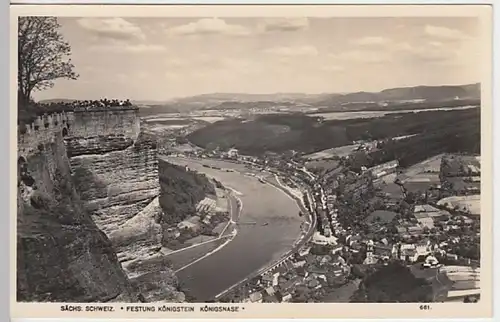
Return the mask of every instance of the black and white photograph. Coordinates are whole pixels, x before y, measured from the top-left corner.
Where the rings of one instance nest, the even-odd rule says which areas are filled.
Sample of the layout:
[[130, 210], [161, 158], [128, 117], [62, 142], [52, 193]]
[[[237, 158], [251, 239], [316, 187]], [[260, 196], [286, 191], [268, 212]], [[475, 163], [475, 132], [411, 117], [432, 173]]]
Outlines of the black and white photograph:
[[486, 112], [481, 92], [484, 85], [484, 23], [475, 15], [369, 16], [296, 16], [251, 16], [229, 15], [171, 16], [114, 15], [110, 9], [106, 15], [18, 15], [17, 20], [17, 185], [15, 302], [22, 303], [121, 303], [129, 305], [211, 303], [226, 305], [265, 303], [412, 303], [424, 310], [438, 303], [454, 303], [474, 312], [484, 299], [481, 269], [486, 269], [481, 254], [481, 224], [493, 214], [483, 204], [481, 175], [483, 132], [480, 116]]

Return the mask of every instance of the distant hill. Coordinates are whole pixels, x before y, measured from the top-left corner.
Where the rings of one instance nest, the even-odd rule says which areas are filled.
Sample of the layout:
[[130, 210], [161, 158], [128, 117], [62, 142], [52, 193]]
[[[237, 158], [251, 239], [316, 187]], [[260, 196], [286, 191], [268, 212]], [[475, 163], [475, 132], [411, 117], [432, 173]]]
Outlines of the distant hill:
[[[314, 107], [327, 107], [342, 110], [358, 109], [357, 105], [376, 104], [383, 102], [399, 102], [417, 100], [424, 100], [428, 102], [437, 102], [456, 99], [465, 100], [480, 100], [480, 83], [476, 84], [460, 85], [426, 86], [404, 87], [387, 89], [377, 92], [333, 93], [315, 94], [291, 93], [258, 94], [236, 93], [213, 93], [162, 101], [148, 100], [134, 100], [133, 103], [141, 108], [141, 114], [148, 115], [165, 113], [186, 112], [204, 109], [243, 109], [251, 107], [265, 107], [279, 105], [283, 105], [291, 107], [301, 104], [305, 104]], [[73, 99], [58, 98], [39, 101], [43, 103], [60, 102], [73, 102]]]
[[315, 103], [318, 105], [329, 106], [350, 103], [370, 103], [402, 101], [420, 100], [424, 100], [428, 102], [432, 102], [445, 101], [453, 99], [480, 99], [480, 83], [475, 84], [463, 85], [427, 86], [423, 86], [409, 87], [386, 89], [380, 92], [359, 92], [340, 95], [336, 94], [330, 95], [322, 100]]
[[52, 99], [41, 100], [38, 102], [44, 104], [57, 103], [70, 103], [76, 101], [75, 99], [57, 98]]

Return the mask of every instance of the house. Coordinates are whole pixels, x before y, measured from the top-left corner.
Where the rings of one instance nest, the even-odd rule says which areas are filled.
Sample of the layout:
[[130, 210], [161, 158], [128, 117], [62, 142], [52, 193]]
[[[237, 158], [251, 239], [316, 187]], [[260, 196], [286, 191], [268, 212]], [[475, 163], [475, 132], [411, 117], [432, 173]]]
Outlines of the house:
[[400, 226], [396, 226], [396, 231], [397, 229], [398, 234], [406, 234], [407, 232], [407, 231], [406, 227]]
[[436, 267], [438, 266], [439, 262], [434, 256], [430, 255], [425, 259], [424, 266], [425, 267]]
[[308, 254], [305, 259], [307, 264], [314, 264], [316, 261], [316, 256], [312, 255], [313, 254]]
[[329, 237], [321, 235], [320, 233], [316, 231], [313, 235], [312, 241], [314, 244], [321, 245], [333, 245], [337, 244], [337, 238], [334, 236], [329, 236]]
[[317, 266], [313, 266], [308, 270], [310, 274], [316, 273], [314, 274], [321, 274], [319, 275], [323, 274], [323, 275], [327, 273], [327, 269], [318, 267]]
[[423, 233], [423, 228], [419, 226], [415, 225], [408, 227], [408, 231], [410, 235], [419, 235]]
[[301, 277], [306, 277], [308, 273], [304, 267], [303, 266], [296, 268], [296, 274]]
[[388, 257], [389, 259], [392, 255], [393, 247], [390, 245], [375, 245], [374, 248], [373, 255], [376, 257], [383, 258]]
[[321, 286], [320, 282], [316, 279], [311, 279], [307, 284], [308, 287], [313, 289], [319, 286]]
[[415, 249], [403, 249], [405, 250], [401, 250], [401, 257], [400, 259], [404, 261], [415, 262], [417, 258], [417, 253]]
[[371, 175], [375, 178], [381, 177], [381, 176], [395, 172], [396, 170], [399, 165], [399, 161], [395, 160], [388, 162], [370, 168], [366, 170], [371, 173]]
[[439, 212], [439, 209], [436, 208], [430, 205], [426, 204], [422, 205], [416, 205], [414, 209], [414, 213], [429, 212]]
[[232, 149], [229, 149], [227, 153], [228, 157], [234, 158], [238, 157], [238, 150], [234, 148], [230, 148]]
[[181, 234], [179, 230], [180, 229], [174, 228], [169, 228], [168, 227], [167, 232], [165, 237], [171, 239], [177, 239]]
[[332, 274], [333, 272], [333, 275], [337, 277], [342, 275], [346, 272], [345, 269], [341, 267], [336, 267], [338, 268], [333, 269]]
[[376, 257], [374, 257], [372, 252], [367, 252], [366, 257], [363, 262], [364, 265], [372, 265], [377, 263], [378, 261]]
[[297, 276], [289, 280], [284, 283], [279, 285], [280, 292], [289, 291], [295, 287], [301, 280], [301, 278]]
[[432, 218], [428, 217], [423, 217], [425, 218], [417, 218], [418, 221], [422, 227], [426, 227], [426, 228], [430, 229], [434, 228], [434, 220]]
[[337, 254], [333, 256], [332, 260], [333, 264], [337, 265], [342, 266], [346, 265], [346, 263], [345, 259], [341, 256]]
[[287, 294], [284, 294], [282, 298], [282, 302], [288, 302], [292, 299], [292, 295], [289, 293], [285, 293]]
[[198, 216], [193, 216], [179, 223], [177, 226], [180, 229], [185, 229], [198, 230], [200, 227], [200, 217]]
[[322, 282], [326, 282], [327, 280], [326, 275], [322, 274], [312, 274], [313, 278], [318, 279], [318, 281]]
[[331, 262], [332, 261], [332, 257], [328, 255], [326, 255], [322, 257], [320, 261], [320, 264], [323, 265]]
[[355, 241], [353, 242], [352, 242], [350, 246], [351, 250], [352, 251], [356, 253], [360, 251], [361, 251], [362, 247], [363, 247], [362, 243]]
[[304, 260], [300, 260], [302, 261], [298, 261], [293, 264], [294, 268], [296, 268], [303, 267], [306, 263], [306, 261]]
[[331, 250], [332, 255], [333, 255], [337, 254], [341, 252], [343, 248], [343, 246], [339, 244], [339, 245], [334, 246]]
[[287, 271], [286, 267], [284, 266], [286, 265], [280, 265], [274, 269], [274, 272], [280, 274], [285, 274]]
[[263, 285], [267, 286], [271, 286], [273, 282], [274, 278], [274, 276], [268, 273], [266, 273], [261, 277], [261, 281]]
[[278, 272], [276, 273], [274, 273], [272, 277], [273, 277], [272, 284], [273, 286], [277, 286], [278, 284], [278, 280], [280, 276], [280, 273]]
[[303, 248], [299, 249], [298, 254], [299, 256], [304, 257], [309, 254], [309, 253], [311, 249], [310, 245], [309, 247], [301, 247]]
[[265, 289], [265, 290], [267, 294], [271, 296], [275, 295], [275, 290], [273, 286], [271, 286]]
[[263, 296], [261, 292], [255, 292], [251, 294], [250, 294], [249, 298], [251, 303], [261, 303], [263, 299]]

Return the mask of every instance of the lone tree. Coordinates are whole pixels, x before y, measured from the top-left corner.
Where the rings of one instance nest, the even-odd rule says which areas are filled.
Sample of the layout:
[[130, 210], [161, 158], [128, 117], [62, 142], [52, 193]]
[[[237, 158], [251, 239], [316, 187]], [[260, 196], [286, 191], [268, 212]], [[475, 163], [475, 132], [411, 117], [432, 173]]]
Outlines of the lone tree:
[[68, 56], [71, 56], [71, 47], [63, 38], [59, 31], [60, 26], [56, 17], [28, 16], [26, 17], [20, 17], [18, 21], [18, 94], [19, 104], [23, 105], [30, 102], [32, 90], [42, 90], [50, 88], [54, 85], [54, 80], [59, 78], [76, 79], [80, 76], [73, 71], [74, 66]]

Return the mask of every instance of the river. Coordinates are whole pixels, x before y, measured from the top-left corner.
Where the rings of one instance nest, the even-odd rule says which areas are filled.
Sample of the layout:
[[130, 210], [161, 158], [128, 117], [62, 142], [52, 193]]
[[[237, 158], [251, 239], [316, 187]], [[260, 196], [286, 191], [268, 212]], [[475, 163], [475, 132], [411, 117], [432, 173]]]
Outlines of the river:
[[[301, 233], [301, 224], [304, 219], [298, 215], [299, 207], [293, 199], [282, 191], [268, 184], [261, 183], [257, 178], [245, 175], [247, 171], [243, 165], [229, 162], [210, 160], [190, 160], [183, 158], [164, 157], [167, 161], [177, 164], [187, 165], [190, 169], [202, 172], [220, 181], [227, 187], [235, 190], [235, 195], [241, 200], [243, 205], [237, 228], [237, 234], [231, 242], [213, 254], [176, 273], [183, 286], [188, 289], [188, 293], [199, 301], [204, 301], [208, 300], [272, 262], [291, 249], [294, 243]], [[216, 166], [224, 169], [231, 168], [239, 171], [231, 172], [203, 167], [200, 162]]]

